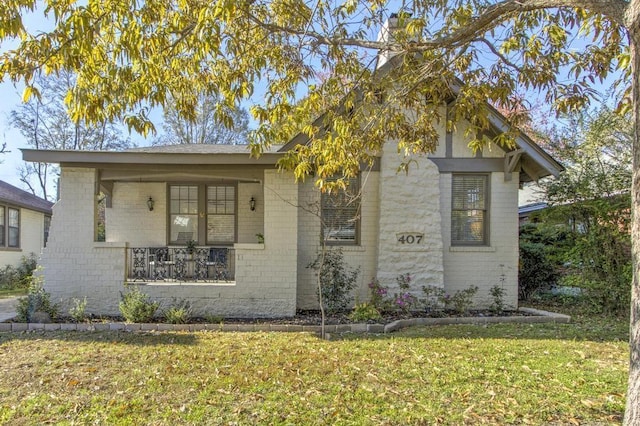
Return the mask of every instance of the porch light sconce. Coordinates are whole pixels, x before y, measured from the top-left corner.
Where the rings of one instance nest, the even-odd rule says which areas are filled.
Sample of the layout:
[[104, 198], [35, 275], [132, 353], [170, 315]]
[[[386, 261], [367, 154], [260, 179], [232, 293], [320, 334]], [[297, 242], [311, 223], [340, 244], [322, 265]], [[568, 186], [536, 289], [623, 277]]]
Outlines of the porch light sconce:
[[256, 207], [256, 201], [254, 197], [251, 197], [250, 202], [250, 209], [251, 211], [255, 211]]
[[149, 211], [153, 211], [154, 209], [154, 205], [155, 203], [152, 197], [150, 195], [147, 201], [147, 204]]

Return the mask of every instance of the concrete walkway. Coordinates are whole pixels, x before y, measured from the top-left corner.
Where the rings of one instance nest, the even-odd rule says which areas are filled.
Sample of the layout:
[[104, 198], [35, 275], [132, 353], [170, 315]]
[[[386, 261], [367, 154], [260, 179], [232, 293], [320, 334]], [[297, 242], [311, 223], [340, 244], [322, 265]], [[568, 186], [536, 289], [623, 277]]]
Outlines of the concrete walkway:
[[16, 309], [18, 302], [18, 297], [10, 297], [8, 298], [0, 298], [0, 322], [2, 322], [14, 318], [17, 314]]

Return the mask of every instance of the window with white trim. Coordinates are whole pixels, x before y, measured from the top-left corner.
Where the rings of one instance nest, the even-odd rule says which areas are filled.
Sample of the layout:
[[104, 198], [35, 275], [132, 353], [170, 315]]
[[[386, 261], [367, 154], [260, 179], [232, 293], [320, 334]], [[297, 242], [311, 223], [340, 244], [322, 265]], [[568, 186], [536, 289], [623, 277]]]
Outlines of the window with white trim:
[[360, 194], [359, 179], [355, 177], [347, 179], [348, 187], [344, 190], [335, 190], [331, 192], [323, 192], [321, 198], [322, 236], [327, 244], [344, 245], [354, 245], [359, 243], [360, 213]]
[[484, 245], [488, 244], [488, 175], [462, 174], [454, 174], [452, 177], [452, 203], [451, 226], [451, 241], [452, 245]]
[[20, 210], [16, 208], [12, 208], [7, 206], [0, 206], [0, 247], [19, 248], [20, 246]]

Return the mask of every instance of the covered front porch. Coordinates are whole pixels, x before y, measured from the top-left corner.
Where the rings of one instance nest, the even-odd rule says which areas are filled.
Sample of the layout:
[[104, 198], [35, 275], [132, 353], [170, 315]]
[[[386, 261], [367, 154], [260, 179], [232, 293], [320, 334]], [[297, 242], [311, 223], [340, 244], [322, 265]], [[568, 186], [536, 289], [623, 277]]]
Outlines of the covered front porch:
[[[220, 147], [205, 147], [191, 153], [188, 147], [175, 147], [179, 152], [158, 150], [121, 152], [31, 151], [24, 155], [40, 162], [44, 157], [61, 165], [60, 198], [54, 209], [50, 241], [43, 255], [45, 287], [64, 308], [74, 298], [87, 297], [88, 311], [96, 314], [117, 315], [120, 296], [130, 284], [143, 286], [145, 292], [166, 306], [178, 300], [190, 301], [196, 315], [249, 316], [290, 316], [295, 314], [297, 271], [297, 186], [292, 176], [276, 171], [274, 155], [254, 159], [237, 147], [225, 147], [227, 153], [219, 153]], [[203, 150], [217, 151], [217, 155], [208, 155]]]

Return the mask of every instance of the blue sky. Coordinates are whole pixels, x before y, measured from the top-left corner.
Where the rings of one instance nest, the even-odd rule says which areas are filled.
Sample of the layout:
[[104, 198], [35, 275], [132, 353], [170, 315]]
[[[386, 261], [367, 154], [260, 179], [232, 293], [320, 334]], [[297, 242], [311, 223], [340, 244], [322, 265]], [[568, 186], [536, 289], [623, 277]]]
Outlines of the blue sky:
[[[26, 141], [18, 131], [14, 129], [9, 125], [8, 118], [10, 111], [18, 107], [21, 101], [22, 91], [22, 85], [15, 87], [11, 82], [5, 81], [0, 84], [0, 144], [6, 143], [9, 153], [0, 156], [0, 179], [18, 187], [24, 188], [24, 186], [19, 180], [17, 169], [23, 164], [20, 149], [27, 147]], [[47, 30], [51, 25], [40, 15], [27, 15], [22, 18], [28, 30]], [[135, 132], [130, 135], [132, 141], [139, 146], [149, 145], [151, 140], [146, 140]], [[157, 130], [160, 131], [162, 126], [160, 112], [156, 111], [151, 115]], [[0, 53], [12, 47], [10, 43], [4, 42], [0, 44]], [[600, 87], [609, 87], [614, 77], [613, 76]], [[261, 91], [257, 87], [256, 92]]]

